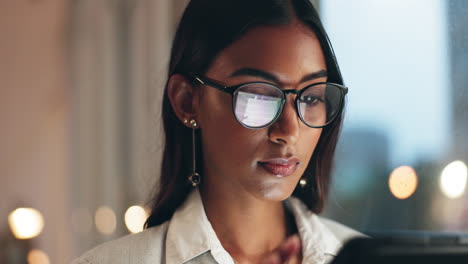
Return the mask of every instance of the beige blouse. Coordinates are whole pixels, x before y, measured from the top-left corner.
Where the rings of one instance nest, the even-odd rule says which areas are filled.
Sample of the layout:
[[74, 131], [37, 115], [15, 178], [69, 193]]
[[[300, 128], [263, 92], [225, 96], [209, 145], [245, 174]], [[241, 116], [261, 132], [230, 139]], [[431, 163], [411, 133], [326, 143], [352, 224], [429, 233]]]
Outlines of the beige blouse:
[[[139, 233], [126, 236], [116, 240], [105, 243], [89, 251], [72, 262], [72, 264], [122, 264], [127, 263], [152, 264], [165, 263], [163, 264], [200, 263], [209, 264], [213, 263], [226, 264], [234, 264], [233, 260], [227, 251], [222, 246], [206, 215], [198, 189], [194, 189], [185, 202], [174, 214], [170, 220], [158, 226], [147, 229]], [[342, 246], [345, 241], [353, 237], [362, 236], [362, 234], [336, 222], [318, 216], [312, 212], [298, 199], [293, 196], [285, 201], [285, 207], [293, 213], [302, 243], [302, 249], [303, 263], [325, 264], [332, 260]]]

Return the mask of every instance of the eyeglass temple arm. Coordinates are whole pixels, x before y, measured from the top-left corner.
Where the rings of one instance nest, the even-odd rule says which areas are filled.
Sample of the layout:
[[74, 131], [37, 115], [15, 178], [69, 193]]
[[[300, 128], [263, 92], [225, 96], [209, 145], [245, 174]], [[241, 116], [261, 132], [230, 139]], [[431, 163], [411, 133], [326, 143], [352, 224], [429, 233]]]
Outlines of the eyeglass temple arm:
[[220, 85], [205, 78], [201, 78], [198, 76], [193, 76], [193, 78], [201, 84], [204, 85], [208, 85], [213, 87], [219, 90], [224, 92], [228, 92], [228, 87]]

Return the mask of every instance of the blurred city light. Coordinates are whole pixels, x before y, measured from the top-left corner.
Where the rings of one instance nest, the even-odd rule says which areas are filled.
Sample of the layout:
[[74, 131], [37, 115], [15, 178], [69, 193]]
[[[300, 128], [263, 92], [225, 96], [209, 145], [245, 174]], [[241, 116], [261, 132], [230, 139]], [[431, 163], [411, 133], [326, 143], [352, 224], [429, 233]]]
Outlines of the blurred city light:
[[8, 222], [11, 230], [14, 236], [19, 239], [28, 239], [33, 238], [39, 235], [42, 231], [44, 226], [44, 222], [42, 214], [38, 210], [31, 208], [17, 208], [9, 214], [8, 218]]
[[125, 224], [128, 229], [131, 233], [137, 233], [142, 231], [143, 230], [143, 226], [148, 216], [146, 212], [143, 207], [135, 205], [128, 208], [125, 214]]
[[105, 206], [101, 206], [103, 207], [98, 208], [95, 214], [95, 222], [97, 230], [101, 233], [106, 235], [110, 235], [111, 234], [115, 231], [117, 222], [116, 221], [116, 217], [115, 212], [110, 208]]
[[461, 161], [457, 160], [452, 162], [446, 166], [443, 170], [441, 174], [439, 183], [442, 192], [449, 198], [454, 199], [458, 198], [463, 195], [466, 187], [467, 181], [467, 167], [465, 163]]
[[389, 187], [391, 192], [396, 198], [401, 199], [406, 199], [410, 197], [415, 191], [417, 187], [418, 182], [418, 178], [416, 172], [412, 167], [406, 166], [402, 166], [393, 170], [389, 178]]
[[30, 264], [50, 264], [50, 260], [49, 257], [46, 253], [41, 250], [36, 249], [32, 249], [34, 250], [29, 251], [27, 257], [27, 263]]

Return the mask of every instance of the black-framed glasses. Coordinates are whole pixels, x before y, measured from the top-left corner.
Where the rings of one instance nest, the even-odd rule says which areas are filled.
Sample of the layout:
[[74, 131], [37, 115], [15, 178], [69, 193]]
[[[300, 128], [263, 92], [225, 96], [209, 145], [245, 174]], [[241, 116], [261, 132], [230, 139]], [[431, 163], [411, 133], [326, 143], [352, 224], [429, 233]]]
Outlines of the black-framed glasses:
[[233, 86], [224, 86], [209, 78], [194, 75], [193, 78], [201, 84], [209, 86], [232, 95], [232, 109], [235, 117], [240, 124], [246, 128], [255, 129], [264, 128], [274, 123], [279, 117], [283, 110], [287, 94], [293, 94], [297, 95], [295, 99], [296, 112], [303, 123], [312, 128], [321, 128], [331, 123], [340, 111], [343, 105], [344, 97], [348, 91], [347, 87], [339, 84], [326, 82], [315, 83], [299, 90], [284, 90], [273, 84], [265, 82], [253, 82], [241, 84]]

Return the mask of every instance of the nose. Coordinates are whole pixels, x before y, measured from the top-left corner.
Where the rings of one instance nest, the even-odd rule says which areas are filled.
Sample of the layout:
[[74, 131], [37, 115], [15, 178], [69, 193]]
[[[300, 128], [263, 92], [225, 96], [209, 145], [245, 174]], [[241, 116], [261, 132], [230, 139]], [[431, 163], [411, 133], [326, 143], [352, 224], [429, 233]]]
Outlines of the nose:
[[288, 100], [285, 104], [282, 112], [277, 120], [269, 127], [268, 136], [271, 142], [278, 144], [289, 145], [294, 145], [299, 138], [300, 134], [300, 124], [301, 122], [298, 117], [294, 104], [294, 100]]

